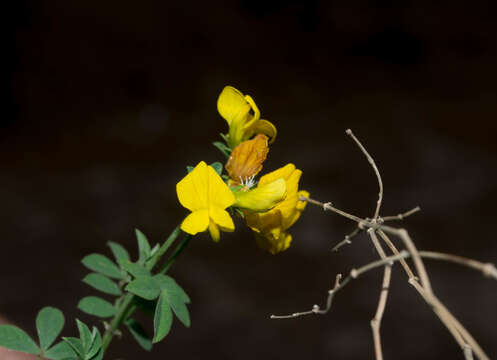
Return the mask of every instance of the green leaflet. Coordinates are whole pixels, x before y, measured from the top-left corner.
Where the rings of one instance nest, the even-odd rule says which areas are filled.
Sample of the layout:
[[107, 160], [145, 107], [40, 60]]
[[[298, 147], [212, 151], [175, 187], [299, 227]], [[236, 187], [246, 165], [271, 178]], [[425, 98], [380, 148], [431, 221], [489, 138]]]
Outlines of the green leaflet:
[[110, 247], [113, 254], [117, 262], [121, 260], [130, 260], [130, 257], [126, 249], [121, 245], [117, 243], [109, 241], [107, 244]]
[[116, 311], [113, 305], [107, 301], [97, 297], [93, 296], [89, 296], [84, 298], [79, 302], [78, 307], [80, 310], [88, 314], [103, 318], [110, 317], [114, 315]]
[[99, 254], [90, 254], [82, 259], [82, 263], [89, 269], [107, 276], [118, 279], [122, 279], [123, 275], [117, 266], [109, 259], [103, 255]]
[[120, 296], [122, 292], [116, 283], [109, 279], [109, 278], [97, 273], [89, 273], [82, 281], [92, 287], [102, 292], [112, 295]]
[[60, 333], [64, 325], [64, 317], [63, 313], [59, 310], [55, 308], [51, 307], [43, 307], [38, 314], [36, 320], [36, 327], [41, 348], [44, 352], [51, 346], [57, 337]]
[[21, 329], [15, 326], [9, 325], [0, 325], [0, 346], [13, 350], [27, 353], [36, 355], [40, 355], [40, 350], [34, 341]]
[[151, 248], [150, 244], [147, 238], [140, 230], [136, 229], [135, 230], [135, 231], [137, 238], [139, 250], [139, 258], [138, 262], [143, 264], [150, 256]]
[[61, 341], [49, 349], [44, 353], [44, 357], [51, 360], [62, 360], [73, 359], [76, 357], [76, 353], [75, 353], [70, 345], [65, 341]]
[[131, 318], [126, 320], [125, 324], [132, 335], [141, 347], [147, 351], [150, 351], [152, 348], [152, 341], [146, 332], [143, 328], [138, 322]]
[[125, 290], [143, 298], [148, 300], [152, 300], [158, 297], [160, 292], [160, 288], [156, 281], [152, 277], [148, 276], [140, 276], [133, 280], [126, 286]]
[[169, 332], [171, 328], [173, 318], [170, 306], [167, 300], [166, 291], [162, 290], [158, 301], [157, 302], [156, 308], [154, 316], [154, 334], [153, 343], [156, 343], [162, 340]]

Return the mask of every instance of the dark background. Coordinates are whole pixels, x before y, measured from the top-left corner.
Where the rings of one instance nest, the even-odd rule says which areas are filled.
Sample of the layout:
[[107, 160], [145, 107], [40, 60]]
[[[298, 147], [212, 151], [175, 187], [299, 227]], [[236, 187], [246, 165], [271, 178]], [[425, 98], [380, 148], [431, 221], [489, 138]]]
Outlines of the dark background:
[[[404, 222], [420, 249], [445, 251], [496, 263], [497, 257], [495, 230], [497, 190], [496, 93], [497, 68], [496, 3], [492, 1], [441, 2], [423, 1], [182, 1], [142, 2], [77, 0], [20, 2], [5, 11], [10, 25], [5, 50], [9, 89], [0, 133], [1, 191], [0, 313], [34, 335], [34, 319], [38, 309], [49, 304], [61, 308], [68, 318], [64, 335], [75, 335], [74, 316], [89, 322], [97, 321], [75, 310], [79, 298], [96, 293], [79, 281], [87, 272], [78, 261], [91, 252], [110, 254], [105, 242], [113, 240], [135, 249], [134, 227], [142, 229], [155, 243], [162, 240], [187, 213], [176, 200], [175, 183], [185, 175], [185, 165], [222, 160], [219, 152], [209, 144], [228, 128], [216, 110], [216, 99], [224, 85], [230, 84], [253, 96], [264, 116], [278, 126], [279, 137], [270, 150], [265, 172], [292, 162], [304, 171], [301, 184], [312, 196], [363, 217], [372, 216], [378, 189], [370, 166], [343, 131], [351, 127], [376, 159], [385, 183], [384, 215], [392, 215], [420, 204], [424, 211]], [[337, 295], [330, 315], [278, 321], [268, 319], [271, 313], [285, 314], [309, 309], [314, 303], [323, 304], [335, 275], [375, 259], [374, 249], [364, 234], [338, 253], [329, 251], [355, 224], [310, 206], [292, 230], [294, 242], [289, 250], [275, 257], [258, 250], [249, 231], [238, 221], [235, 234], [223, 234], [220, 244], [214, 244], [205, 234], [197, 236], [171, 272], [191, 295], [192, 327], [187, 330], [175, 320], [171, 334], [148, 355], [136, 345], [127, 333], [110, 347], [109, 358], [130, 359], [142, 358], [289, 359], [358, 359], [374, 357], [369, 321], [376, 310], [382, 271], [372, 272]], [[400, 267], [396, 267], [382, 329], [385, 358], [421, 359], [464, 358], [456, 343], [428, 307], [408, 285]], [[474, 271], [446, 263], [426, 262], [437, 294], [472, 333], [491, 357], [496, 357], [497, 284]]]

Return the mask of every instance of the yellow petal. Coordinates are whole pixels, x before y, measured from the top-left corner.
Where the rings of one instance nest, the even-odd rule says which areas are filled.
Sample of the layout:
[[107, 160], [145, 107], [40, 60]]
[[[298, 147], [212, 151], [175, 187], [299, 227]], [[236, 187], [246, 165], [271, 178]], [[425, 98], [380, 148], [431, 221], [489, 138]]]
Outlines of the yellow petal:
[[217, 109], [220, 114], [228, 123], [231, 127], [233, 121], [239, 120], [244, 117], [249, 113], [251, 106], [245, 99], [242, 93], [233, 87], [227, 85], [222, 91], [218, 98], [217, 105]]
[[254, 100], [248, 95], [247, 96], [246, 94], [245, 99], [250, 105], [254, 113], [253, 117], [251, 117], [250, 121], [245, 124], [244, 125], [244, 129], [250, 128], [253, 124], [259, 120], [260, 116], [260, 112]]
[[266, 211], [272, 208], [283, 199], [286, 193], [286, 182], [281, 178], [269, 183], [257, 186], [255, 189], [248, 191], [239, 191], [235, 193], [236, 197], [235, 205], [238, 207], [258, 212]]
[[265, 175], [260, 178], [259, 185], [263, 185], [272, 182], [277, 179], [281, 178], [285, 179], [285, 180], [289, 178], [292, 173], [295, 169], [295, 165], [294, 165], [290, 163], [285, 166]]
[[256, 243], [257, 242], [258, 246], [274, 255], [287, 249], [290, 245], [292, 240], [292, 236], [287, 233], [281, 233], [277, 239], [270, 234], [263, 235], [255, 232]]
[[247, 179], [256, 175], [262, 168], [262, 164], [266, 158], [269, 150], [268, 145], [268, 138], [264, 135], [257, 135], [254, 139], [243, 142], [234, 149], [225, 167], [234, 184], [239, 184], [241, 180], [245, 181]]
[[268, 120], [260, 119], [259, 120], [251, 124], [250, 128], [246, 129], [245, 131], [245, 135], [243, 135], [247, 138], [249, 138], [254, 134], [263, 134], [269, 137], [270, 139], [269, 143], [273, 143], [275, 139], [277, 134], [277, 130], [275, 126], [270, 122]]
[[281, 211], [274, 209], [264, 213], [258, 213], [250, 211], [244, 211], [244, 214], [247, 226], [249, 226], [253, 230], [257, 232], [267, 232], [272, 229], [281, 228]]
[[218, 242], [220, 239], [220, 231], [218, 226], [211, 220], [209, 223], [208, 228], [211, 238], [216, 242]]
[[206, 209], [208, 206], [207, 192], [209, 180], [207, 169], [208, 168], [205, 162], [201, 161], [194, 169], [179, 182], [177, 183], [176, 188], [178, 199], [182, 206], [192, 211], [202, 209]]
[[220, 226], [223, 231], [230, 232], [234, 231], [235, 226], [231, 217], [227, 211], [217, 207], [213, 206], [211, 206], [209, 210], [209, 214], [211, 221], [212, 221], [219, 226]]
[[208, 177], [208, 188], [206, 189], [206, 193], [208, 190], [208, 200], [209, 204], [216, 206], [222, 209], [224, 209], [234, 204], [235, 198], [232, 192], [215, 170], [211, 166], [207, 166], [206, 172]]
[[198, 232], [202, 232], [206, 230], [209, 224], [209, 214], [207, 209], [200, 210], [194, 211], [186, 217], [183, 221], [181, 225], [181, 229], [185, 232], [189, 234], [194, 235], [198, 233]]

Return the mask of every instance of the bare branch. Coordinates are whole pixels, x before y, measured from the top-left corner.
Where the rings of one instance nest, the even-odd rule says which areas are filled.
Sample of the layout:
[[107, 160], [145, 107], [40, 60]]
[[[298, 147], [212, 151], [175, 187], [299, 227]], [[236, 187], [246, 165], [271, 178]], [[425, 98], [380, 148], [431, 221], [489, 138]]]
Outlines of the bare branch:
[[374, 220], [378, 219], [380, 208], [382, 203], [383, 195], [383, 185], [382, 181], [381, 176], [373, 158], [370, 155], [358, 139], [356, 138], [351, 129], [347, 129], [346, 134], [350, 136], [356, 143], [365, 156], [372, 167], [376, 175], [378, 181], [379, 189], [378, 199], [376, 208], [373, 219]]
[[[377, 308], [374, 318], [371, 321], [371, 326], [373, 334], [373, 338], [375, 350], [376, 360], [383, 360], [381, 341], [381, 335], [380, 331], [381, 323], [387, 300], [388, 296], [388, 291], [390, 286], [391, 276], [391, 268], [392, 264], [390, 263], [385, 265], [383, 278], [381, 290]], [[368, 233], [378, 253], [383, 260], [386, 258], [386, 254], [381, 246], [377, 237], [374, 230], [375, 229], [368, 229]]]
[[483, 263], [479, 261], [455, 255], [437, 252], [429, 251], [420, 251], [419, 253], [421, 257], [447, 261], [452, 262], [475, 269], [482, 272], [484, 276], [493, 278], [497, 281], [497, 268], [491, 263]]
[[331, 249], [335, 252], [339, 250], [338, 249], [347, 244], [351, 244], [352, 243], [351, 239], [357, 235], [361, 230], [359, 227], [355, 227], [357, 228], [349, 234], [345, 236], [344, 240], [343, 240], [336, 245]]
[[400, 253], [389, 257], [369, 263], [357, 269], [352, 269], [347, 277], [340, 283], [341, 275], [337, 275], [337, 277], [334, 288], [329, 290], [328, 293], [327, 306], [325, 310], [321, 310], [318, 305], [314, 305], [312, 309], [308, 311], [294, 313], [289, 315], [271, 315], [270, 319], [285, 319], [294, 318], [306, 315], [317, 314], [326, 314], [330, 310], [333, 298], [336, 293], [347, 285], [352, 280], [371, 270], [381, 266], [390, 265], [394, 262], [404, 258], [409, 257], [409, 253], [406, 251], [401, 251]]
[[385, 223], [385, 221], [398, 220], [402, 220], [409, 216], [414, 214], [420, 211], [422, 209], [418, 206], [406, 212], [399, 214], [395, 216], [389, 216], [381, 217], [381, 218]]

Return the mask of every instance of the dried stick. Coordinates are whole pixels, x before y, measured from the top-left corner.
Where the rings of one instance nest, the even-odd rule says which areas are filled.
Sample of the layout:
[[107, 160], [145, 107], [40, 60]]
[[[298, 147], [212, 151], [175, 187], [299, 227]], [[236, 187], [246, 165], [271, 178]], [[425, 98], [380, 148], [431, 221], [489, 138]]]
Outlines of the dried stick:
[[[407, 217], [416, 213], [422, 209], [418, 206], [403, 213], [394, 216], [378, 217], [377, 222], [381, 224], [387, 221], [398, 220], [403, 220]], [[344, 240], [340, 242], [332, 248], [332, 251], [336, 252], [343, 246], [352, 243], [351, 239], [360, 233], [362, 229], [356, 227], [352, 232], [345, 236]], [[299, 200], [305, 201], [308, 200], [306, 197], [302, 196]], [[367, 221], [370, 221], [370, 219], [366, 218]]]
[[[381, 323], [383, 315], [386, 305], [391, 278], [391, 271], [392, 263], [387, 263], [384, 268], [384, 272], [381, 291], [378, 303], [377, 310], [374, 317], [371, 321], [371, 326], [373, 334], [373, 338], [375, 350], [375, 355], [377, 360], [383, 360], [381, 341], [381, 336], [380, 331]], [[378, 253], [383, 260], [386, 258], [386, 254], [381, 246], [377, 237], [374, 230], [371, 228], [367, 231]]]
[[372, 167], [376, 175], [378, 182], [379, 187], [379, 191], [376, 209], [374, 214], [373, 221], [376, 221], [379, 215], [380, 208], [382, 203], [383, 195], [383, 185], [380, 173], [373, 159], [358, 139], [356, 138], [351, 129], [347, 129], [346, 134], [350, 136], [355, 142], [361, 150], [366, 157], [368, 161]]
[[419, 253], [421, 257], [447, 261], [452, 262], [475, 269], [482, 272], [484, 276], [493, 278], [497, 281], [497, 268], [491, 263], [485, 263], [464, 257], [459, 256], [455, 255], [437, 252], [429, 251], [420, 251]]
[[387, 264], [391, 264], [396, 261], [409, 257], [411, 255], [406, 251], [401, 251], [400, 253], [367, 264], [357, 269], [352, 269], [347, 277], [342, 282], [338, 282], [342, 276], [338, 273], [334, 288], [328, 291], [327, 308], [321, 311], [318, 305], [314, 305], [312, 309], [308, 311], [294, 313], [289, 315], [271, 315], [270, 319], [285, 319], [294, 318], [306, 315], [317, 314], [326, 314], [330, 310], [333, 298], [335, 294], [346, 286], [351, 280], [356, 279], [365, 273], [379, 267], [384, 266]]
[[[405, 229], [399, 229], [388, 226], [377, 224], [358, 217], [336, 208], [329, 203], [325, 203], [312, 199], [308, 199], [309, 202], [320, 206], [325, 210], [331, 211], [357, 222], [360, 228], [372, 228], [375, 230], [383, 230], [383, 232], [398, 236], [403, 242], [412, 257], [418, 274], [421, 280], [421, 284], [418, 283], [414, 276], [408, 283], [419, 284], [419, 288], [424, 290], [424, 294], [427, 295], [425, 299], [429, 305], [437, 308], [442, 317], [445, 325], [453, 335], [461, 347], [465, 349], [469, 346], [478, 358], [483, 360], [487, 360], [488, 357], [471, 335], [462, 325], [445, 307], [434, 295], [425, 269], [419, 253], [413, 243], [409, 235]], [[491, 267], [486, 266], [484, 271], [486, 274]], [[489, 274], [493, 274], [492, 269]], [[460, 340], [463, 336], [463, 341]]]
[[[433, 309], [436, 314], [445, 326], [446, 326], [462, 349], [466, 360], [472, 359], [473, 349], [479, 359], [488, 359], [488, 357], [470, 334], [438, 299], [433, 293], [427, 293], [415, 277], [412, 276], [412, 272], [406, 262], [404, 269], [409, 277], [409, 282]], [[436, 257], [432, 252], [422, 252], [428, 253], [428, 257], [439, 260], [451, 261], [480, 270], [484, 275], [488, 275], [488, 269], [496, 269], [493, 265], [488, 263], [486, 264], [473, 260], [449, 254], [435, 253]], [[383, 238], [394, 254], [399, 254], [398, 250], [390, 240], [387, 235], [380, 231], [380, 236]], [[418, 255], [422, 256], [421, 251]]]
[[418, 212], [422, 209], [418, 206], [416, 206], [416, 207], [410, 210], [400, 214], [393, 216], [388, 216], [382, 217], [380, 218], [384, 221], [399, 220], [403, 220], [407, 217], [416, 213], [417, 212]]
[[346, 235], [344, 239], [332, 248], [332, 251], [336, 252], [341, 247], [347, 244], [351, 244], [352, 243], [351, 239], [360, 233], [361, 229], [358, 227], [355, 228], [350, 234]]

